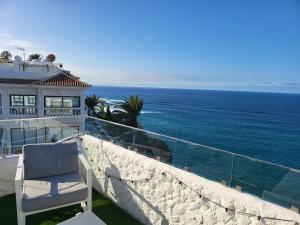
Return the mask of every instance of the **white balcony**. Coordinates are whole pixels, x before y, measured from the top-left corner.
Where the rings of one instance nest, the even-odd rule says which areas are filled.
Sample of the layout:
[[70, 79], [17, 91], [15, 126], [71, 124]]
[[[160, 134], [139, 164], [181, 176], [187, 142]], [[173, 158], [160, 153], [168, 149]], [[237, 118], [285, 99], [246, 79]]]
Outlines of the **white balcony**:
[[74, 116], [81, 116], [81, 111], [79, 107], [77, 108], [45, 108], [44, 111], [44, 116], [51, 117], [57, 117]]
[[[11, 107], [10, 108], [10, 116], [13, 117], [33, 117], [37, 115], [37, 107], [30, 107], [26, 106], [28, 107], [20, 106], [22, 107], [17, 106], [13, 106]], [[2, 115], [2, 111], [1, 109], [1, 113]]]

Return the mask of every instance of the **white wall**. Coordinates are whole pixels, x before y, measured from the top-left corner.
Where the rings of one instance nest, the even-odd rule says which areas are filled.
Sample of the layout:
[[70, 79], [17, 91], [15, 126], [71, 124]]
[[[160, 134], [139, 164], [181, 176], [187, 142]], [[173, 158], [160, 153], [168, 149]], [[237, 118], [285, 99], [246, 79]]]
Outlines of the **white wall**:
[[[161, 173], [168, 171], [180, 178], [185, 183], [189, 184], [195, 189], [199, 190], [207, 197], [223, 205], [237, 210], [267, 217], [275, 217], [295, 220], [300, 222], [300, 215], [292, 211], [270, 203], [245, 193], [242, 193], [230, 188], [228, 188], [219, 183], [213, 182], [193, 174], [173, 167], [128, 150], [108, 142], [97, 139], [91, 136], [85, 135], [82, 142], [84, 148], [92, 160], [90, 162], [95, 172], [94, 185], [100, 192], [104, 193], [116, 203], [144, 224], [163, 225], [194, 225], [198, 224], [213, 225], [255, 225], [259, 224], [272, 225], [286, 225], [295, 223], [264, 220], [260, 221], [255, 217], [250, 218], [246, 216], [229, 213], [217, 206], [198, 197], [187, 188], [179, 184], [177, 180], [168, 175], [165, 177]], [[99, 168], [107, 173], [126, 179], [137, 179], [152, 178], [146, 183], [129, 184], [105, 177], [102, 172], [98, 171]]]

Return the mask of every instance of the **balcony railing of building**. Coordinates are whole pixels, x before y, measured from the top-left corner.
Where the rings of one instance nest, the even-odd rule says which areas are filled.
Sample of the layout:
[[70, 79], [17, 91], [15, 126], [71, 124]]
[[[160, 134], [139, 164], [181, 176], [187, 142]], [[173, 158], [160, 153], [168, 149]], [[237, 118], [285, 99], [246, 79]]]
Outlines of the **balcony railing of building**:
[[69, 116], [81, 116], [81, 109], [79, 108], [45, 108], [44, 111], [44, 116], [50, 117], [54, 117]]
[[28, 107], [20, 106], [22, 107], [16, 106], [11, 106], [10, 109], [10, 115], [13, 116], [36, 116], [37, 114], [37, 107], [30, 107], [26, 106]]
[[[288, 208], [300, 209], [300, 170], [256, 159], [199, 144], [172, 137], [134, 128], [103, 120], [90, 117], [80, 117], [80, 129], [67, 129], [72, 127], [68, 118], [47, 118], [29, 119], [0, 121], [0, 126], [3, 130], [2, 145], [1, 143], [2, 154], [14, 154], [16, 149], [26, 143], [47, 142], [65, 138], [77, 134], [83, 135], [87, 134], [102, 140], [111, 142], [127, 149], [164, 162], [206, 178], [243, 192], [249, 193], [263, 199]], [[22, 140], [11, 140], [11, 128], [15, 126], [26, 129], [36, 127], [40, 130], [44, 127], [62, 127], [66, 132], [62, 135], [60, 130], [48, 132], [33, 133], [36, 137], [24, 134], [24, 136], [18, 135]]]

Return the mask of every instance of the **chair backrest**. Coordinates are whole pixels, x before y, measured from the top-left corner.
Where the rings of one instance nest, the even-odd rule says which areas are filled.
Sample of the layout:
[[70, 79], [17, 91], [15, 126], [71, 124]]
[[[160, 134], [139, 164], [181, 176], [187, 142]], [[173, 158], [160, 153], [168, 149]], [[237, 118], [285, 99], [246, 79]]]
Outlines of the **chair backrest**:
[[78, 159], [78, 150], [76, 142], [71, 142], [67, 143], [41, 144], [29, 144], [23, 146], [24, 164], [24, 179], [32, 179], [42, 177], [52, 176], [76, 172], [79, 170]]

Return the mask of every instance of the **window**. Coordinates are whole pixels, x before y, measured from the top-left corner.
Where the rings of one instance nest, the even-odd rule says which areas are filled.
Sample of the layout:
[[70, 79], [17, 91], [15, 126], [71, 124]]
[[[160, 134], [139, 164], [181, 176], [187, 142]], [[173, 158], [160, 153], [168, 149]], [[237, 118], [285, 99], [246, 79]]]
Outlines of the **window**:
[[16, 149], [21, 149], [24, 144], [28, 144], [37, 143], [37, 129], [35, 128], [11, 128], [11, 143], [13, 148]]
[[80, 107], [80, 98], [78, 97], [63, 97], [63, 107], [68, 107], [66, 108], [73, 107]]
[[46, 142], [56, 142], [64, 138], [66, 138], [74, 135], [79, 133], [79, 127], [77, 126], [74, 126], [70, 127], [47, 127], [45, 128], [45, 132]]
[[45, 107], [48, 108], [62, 108], [62, 97], [45, 97], [44, 99], [45, 103]]
[[76, 96], [75, 97], [67, 96], [45, 96], [44, 99], [45, 108], [71, 108], [80, 107], [80, 97]]
[[3, 128], [0, 128], [0, 147], [2, 145], [3, 139]]
[[10, 105], [13, 106], [26, 106], [24, 107], [36, 106], [36, 96], [32, 95], [10, 95]]

